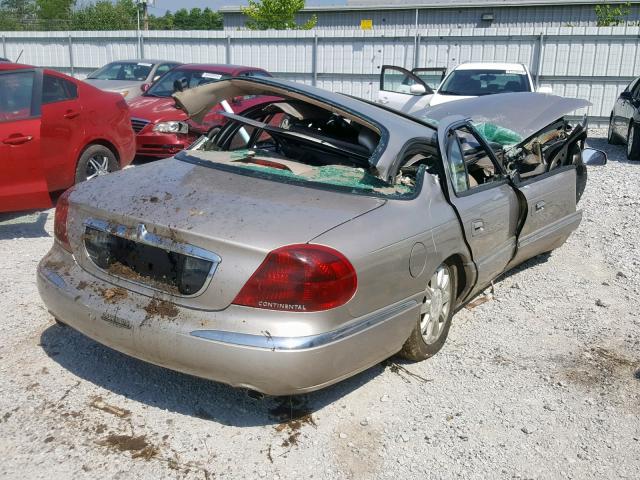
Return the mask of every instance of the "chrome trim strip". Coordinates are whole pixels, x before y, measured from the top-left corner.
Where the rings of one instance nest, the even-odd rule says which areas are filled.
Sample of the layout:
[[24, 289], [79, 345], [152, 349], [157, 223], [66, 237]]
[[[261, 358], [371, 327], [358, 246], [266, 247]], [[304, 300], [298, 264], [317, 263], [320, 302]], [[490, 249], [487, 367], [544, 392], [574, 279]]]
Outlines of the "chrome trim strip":
[[64, 290], [68, 290], [66, 283], [60, 275], [53, 271], [44, 267], [40, 270], [43, 276], [57, 287]]
[[89, 218], [83, 222], [84, 227], [90, 227], [122, 238], [184, 255], [209, 261], [213, 264], [200, 290], [190, 295], [176, 294], [163, 289], [159, 288], [110, 273], [101, 268], [92, 261], [83, 242], [85, 249], [84, 254], [95, 267], [106, 274], [130, 283], [153, 290], [165, 293], [170, 293], [176, 296], [187, 298], [195, 297], [203, 293], [209, 285], [218, 267], [222, 260], [220, 256], [208, 250], [189, 244], [177, 242], [171, 239], [160, 236], [150, 232], [146, 228], [144, 224], [140, 223], [134, 228], [123, 225], [110, 223], [106, 221]]
[[274, 351], [292, 351], [303, 350], [326, 345], [354, 335], [385, 322], [391, 319], [397, 315], [417, 306], [418, 302], [413, 299], [371, 314], [355, 322], [332, 331], [314, 335], [298, 337], [274, 337], [267, 334], [257, 335], [216, 330], [194, 330], [189, 335], [211, 341], [243, 347], [250, 347], [266, 349]]

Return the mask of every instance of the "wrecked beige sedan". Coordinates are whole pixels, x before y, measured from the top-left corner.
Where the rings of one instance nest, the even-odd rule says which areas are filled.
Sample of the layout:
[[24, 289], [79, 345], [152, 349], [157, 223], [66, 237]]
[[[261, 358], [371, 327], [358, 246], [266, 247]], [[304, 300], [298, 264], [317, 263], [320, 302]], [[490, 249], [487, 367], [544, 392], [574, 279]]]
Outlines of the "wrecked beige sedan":
[[[415, 119], [360, 100], [302, 85], [271, 79], [231, 79], [175, 94], [177, 104], [197, 121], [217, 102], [238, 96], [263, 95], [266, 101], [241, 115], [226, 112], [227, 122], [175, 157], [80, 184], [60, 197], [56, 212], [55, 243], [38, 268], [38, 289], [51, 314], [59, 321], [118, 351], [171, 369], [270, 394], [294, 394], [318, 389], [353, 375], [398, 352], [416, 362], [434, 355], [445, 343], [454, 312], [500, 274], [527, 259], [560, 246], [580, 223], [576, 189], [586, 177], [582, 148], [586, 134], [585, 125], [573, 125], [562, 117], [585, 102], [535, 94], [494, 95], [491, 109], [474, 100], [454, 102], [468, 114], [463, 117], [443, 109], [433, 111], [431, 121]], [[513, 103], [529, 104], [525, 120]]]

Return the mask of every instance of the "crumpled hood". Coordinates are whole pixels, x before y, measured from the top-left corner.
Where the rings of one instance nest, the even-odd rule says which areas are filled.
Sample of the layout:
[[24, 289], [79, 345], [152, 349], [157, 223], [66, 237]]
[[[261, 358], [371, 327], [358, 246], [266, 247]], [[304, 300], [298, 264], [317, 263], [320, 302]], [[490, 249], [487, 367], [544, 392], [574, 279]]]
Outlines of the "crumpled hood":
[[146, 96], [139, 96], [130, 102], [129, 106], [131, 117], [136, 118], [144, 119], [153, 123], [157, 123], [163, 121], [170, 121], [187, 120], [187, 114], [176, 107], [174, 98], [162, 98]]
[[420, 118], [427, 121], [439, 122], [447, 117], [462, 117], [471, 119], [475, 123], [491, 123], [508, 129], [527, 139], [556, 120], [574, 111], [592, 105], [589, 101], [581, 99], [560, 97], [546, 94], [526, 92], [519, 92], [484, 96], [440, 104], [426, 109]]

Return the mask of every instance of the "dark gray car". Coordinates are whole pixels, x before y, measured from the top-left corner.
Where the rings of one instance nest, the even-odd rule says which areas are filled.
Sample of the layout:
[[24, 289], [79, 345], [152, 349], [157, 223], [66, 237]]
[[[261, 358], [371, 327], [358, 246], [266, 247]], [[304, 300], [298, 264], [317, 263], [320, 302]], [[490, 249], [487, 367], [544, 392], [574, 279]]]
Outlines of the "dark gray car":
[[155, 80], [175, 67], [182, 64], [180, 62], [160, 60], [152, 60], [145, 59], [141, 60], [127, 60], [112, 62], [92, 73], [84, 81], [94, 86], [103, 90], [121, 93], [127, 101], [137, 97], [143, 93]]

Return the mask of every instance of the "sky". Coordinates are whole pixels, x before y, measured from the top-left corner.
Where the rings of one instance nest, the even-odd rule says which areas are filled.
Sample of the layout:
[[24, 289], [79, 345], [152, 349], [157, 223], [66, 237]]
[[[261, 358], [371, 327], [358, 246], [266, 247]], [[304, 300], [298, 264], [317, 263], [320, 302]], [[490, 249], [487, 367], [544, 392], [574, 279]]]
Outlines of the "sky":
[[[155, 0], [154, 7], [149, 10], [152, 13], [157, 15], [162, 14], [167, 10], [173, 11], [182, 8], [192, 8], [196, 7], [203, 8], [208, 7], [214, 10], [218, 10], [221, 6], [232, 6], [247, 5], [247, 0], [161, 0]], [[329, 5], [345, 5], [347, 0], [307, 0], [306, 6]]]

